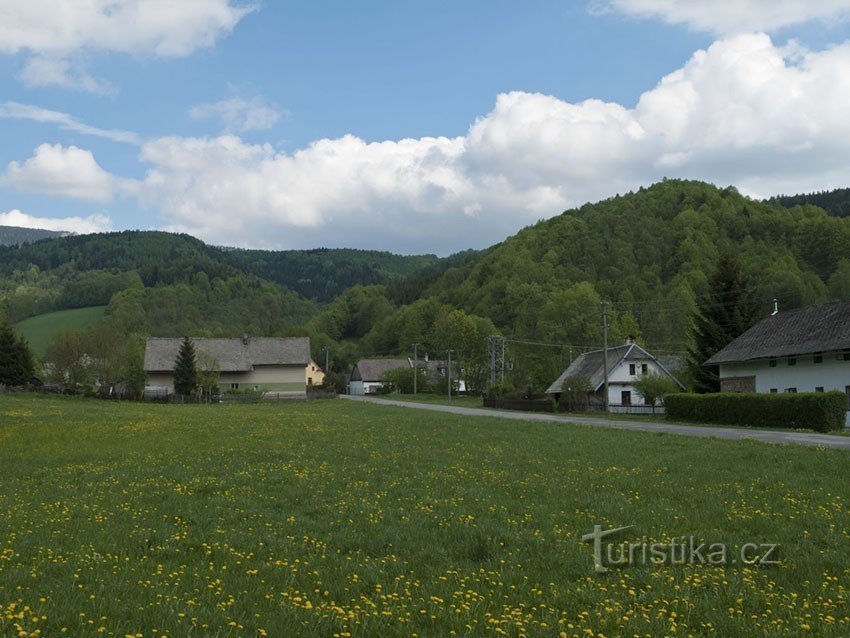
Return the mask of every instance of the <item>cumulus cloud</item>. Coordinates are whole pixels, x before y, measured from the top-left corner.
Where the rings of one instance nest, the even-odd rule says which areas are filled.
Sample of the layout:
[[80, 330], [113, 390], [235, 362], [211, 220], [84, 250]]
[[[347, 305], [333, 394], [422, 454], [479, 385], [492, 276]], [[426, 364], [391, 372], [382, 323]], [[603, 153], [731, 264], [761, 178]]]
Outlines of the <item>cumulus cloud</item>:
[[5, 213], [0, 213], [0, 225], [17, 227], [34, 228], [56, 231], [64, 231], [79, 234], [83, 234], [108, 231], [112, 229], [112, 224], [110, 218], [103, 215], [95, 214], [85, 217], [76, 216], [61, 218], [52, 218], [32, 216], [15, 209]]
[[88, 125], [65, 113], [46, 109], [36, 106], [14, 102], [0, 103], [0, 118], [31, 121], [56, 125], [65, 130], [105, 138], [117, 142], [136, 144], [140, 144], [141, 140], [138, 134], [129, 131], [110, 129], [104, 129]]
[[163, 137], [143, 143], [139, 160], [148, 167], [143, 182], [112, 186], [113, 192], [132, 193], [170, 229], [188, 232], [216, 244], [275, 247], [350, 246], [409, 252], [445, 252], [493, 244], [525, 225], [571, 207], [634, 189], [666, 177], [693, 178], [734, 185], [754, 197], [845, 186], [850, 169], [850, 122], [844, 106], [850, 102], [850, 43], [822, 51], [775, 45], [767, 35], [750, 34], [725, 38], [696, 53], [681, 68], [663, 78], [631, 107], [597, 100], [572, 103], [548, 95], [514, 92], [499, 95], [492, 110], [473, 122], [464, 136], [428, 137], [369, 143], [354, 136], [319, 140], [296, 152], [284, 152], [269, 144], [252, 144], [233, 134], [210, 137]]
[[25, 55], [27, 59], [21, 78], [26, 82], [40, 86], [52, 84], [69, 88], [101, 92], [109, 87], [76, 68], [79, 59], [89, 53], [113, 52], [162, 57], [180, 57], [211, 46], [222, 36], [230, 32], [243, 17], [255, 9], [255, 5], [238, 5], [232, 0], [196, 0], [175, 2], [168, 0], [91, 0], [84, 2], [73, 0], [0, 0], [0, 53]]
[[86, 201], [105, 203], [111, 201], [118, 191], [132, 189], [132, 181], [115, 177], [101, 167], [95, 160], [91, 152], [74, 146], [64, 147], [60, 145], [43, 144], [36, 149], [34, 155], [22, 163], [13, 161], [8, 166], [6, 173], [0, 177], [0, 185], [26, 192], [62, 197]]
[[615, 12], [639, 18], [660, 19], [668, 23], [685, 25], [695, 30], [723, 34], [728, 34], [757, 31], [771, 32], [786, 27], [815, 20], [829, 21], [847, 18], [850, 14], [850, 0], [633, 0], [602, 0], [591, 7], [598, 12]]
[[193, 119], [216, 118], [225, 132], [245, 132], [270, 129], [281, 119], [281, 112], [276, 108], [267, 104], [261, 97], [250, 98], [234, 97], [217, 102], [200, 104], [190, 109], [189, 114]]

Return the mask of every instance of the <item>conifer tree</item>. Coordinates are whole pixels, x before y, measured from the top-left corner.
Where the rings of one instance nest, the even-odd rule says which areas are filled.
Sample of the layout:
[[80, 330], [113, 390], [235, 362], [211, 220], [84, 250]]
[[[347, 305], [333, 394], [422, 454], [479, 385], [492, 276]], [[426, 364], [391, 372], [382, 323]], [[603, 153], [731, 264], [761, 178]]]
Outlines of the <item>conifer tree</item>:
[[694, 327], [694, 344], [690, 349], [688, 355], [688, 364], [694, 383], [694, 390], [699, 393], [720, 392], [719, 371], [717, 367], [703, 365], [706, 361], [753, 325], [757, 317], [757, 308], [742, 276], [740, 264], [735, 257], [726, 255], [720, 258], [717, 269], [709, 281], [709, 294], [699, 305]]
[[188, 395], [193, 394], [197, 390], [199, 383], [196, 354], [194, 346], [192, 342], [188, 337], [184, 337], [181, 344], [173, 373], [175, 393], [179, 395]]
[[0, 326], [0, 384], [7, 385], [22, 385], [28, 383], [34, 374], [34, 362], [32, 353], [24, 337], [17, 336], [10, 322], [4, 321]]

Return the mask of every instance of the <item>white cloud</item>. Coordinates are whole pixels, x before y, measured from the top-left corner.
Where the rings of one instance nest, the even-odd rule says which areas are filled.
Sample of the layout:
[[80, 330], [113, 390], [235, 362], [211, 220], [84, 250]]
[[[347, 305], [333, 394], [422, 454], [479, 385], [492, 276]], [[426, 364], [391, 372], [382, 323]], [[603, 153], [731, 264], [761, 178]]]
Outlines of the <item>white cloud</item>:
[[109, 217], [97, 214], [84, 217], [49, 218], [32, 216], [15, 209], [5, 213], [0, 213], [0, 225], [17, 227], [34, 228], [56, 231], [64, 231], [79, 234], [83, 234], [108, 231], [112, 229], [112, 223]]
[[602, 0], [590, 6], [597, 12], [616, 12], [639, 18], [660, 19], [668, 23], [685, 25], [695, 30], [723, 34], [741, 33], [751, 31], [775, 31], [782, 28], [815, 20], [828, 21], [846, 19], [850, 14], [850, 0]]
[[26, 82], [41, 86], [50, 84], [83, 90], [102, 92], [106, 85], [76, 68], [80, 58], [90, 53], [115, 52], [136, 55], [150, 55], [160, 57], [181, 57], [211, 46], [222, 36], [230, 32], [245, 15], [256, 9], [256, 5], [238, 5], [232, 0], [77, 0], [0, 0], [0, 53], [25, 55], [27, 59], [21, 78]]
[[117, 142], [136, 144], [140, 144], [141, 140], [138, 134], [130, 131], [97, 128], [83, 123], [66, 113], [50, 110], [35, 106], [13, 102], [0, 103], [0, 118], [22, 120], [54, 124], [63, 129], [83, 134], [105, 138]]
[[25, 192], [102, 203], [111, 201], [117, 192], [132, 189], [132, 181], [116, 178], [99, 166], [90, 151], [71, 146], [66, 148], [60, 145], [43, 144], [36, 149], [34, 155], [22, 163], [12, 161], [8, 166], [6, 173], [0, 177], [0, 185]]
[[218, 102], [201, 104], [190, 109], [189, 114], [193, 119], [217, 118], [221, 126], [226, 132], [245, 132], [270, 129], [281, 119], [281, 112], [274, 107], [269, 105], [260, 97], [249, 98], [233, 97]]
[[250, 144], [234, 135], [206, 138], [166, 137], [143, 144], [140, 160], [150, 167], [139, 194], [144, 204], [160, 211], [168, 228], [193, 233], [211, 242], [275, 247], [349, 245], [403, 251], [449, 251], [465, 247], [489, 245], [522, 226], [572, 206], [630, 190], [667, 176], [695, 178], [739, 186], [745, 192], [762, 195], [844, 185], [850, 170], [850, 121], [843, 106], [850, 102], [850, 43], [822, 52], [775, 46], [766, 34], [729, 37], [700, 52], [642, 96], [634, 108], [594, 99], [572, 104], [551, 96], [518, 92], [499, 95], [492, 111], [474, 122], [466, 135], [368, 143], [353, 136], [320, 140], [294, 153], [281, 152], [270, 145]]

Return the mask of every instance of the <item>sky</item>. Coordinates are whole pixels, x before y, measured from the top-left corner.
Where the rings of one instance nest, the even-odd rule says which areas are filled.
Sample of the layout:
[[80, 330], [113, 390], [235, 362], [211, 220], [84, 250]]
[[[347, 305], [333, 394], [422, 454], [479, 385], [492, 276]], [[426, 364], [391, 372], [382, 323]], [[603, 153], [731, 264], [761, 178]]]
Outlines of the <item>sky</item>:
[[275, 0], [0, 0], [0, 224], [85, 232], [130, 229], [159, 229], [189, 233], [211, 244], [274, 249], [348, 247], [443, 255], [497, 243], [525, 226], [579, 205], [631, 191], [666, 177], [704, 180], [760, 197], [850, 186], [850, 0], [431, 0], [286, 1]]

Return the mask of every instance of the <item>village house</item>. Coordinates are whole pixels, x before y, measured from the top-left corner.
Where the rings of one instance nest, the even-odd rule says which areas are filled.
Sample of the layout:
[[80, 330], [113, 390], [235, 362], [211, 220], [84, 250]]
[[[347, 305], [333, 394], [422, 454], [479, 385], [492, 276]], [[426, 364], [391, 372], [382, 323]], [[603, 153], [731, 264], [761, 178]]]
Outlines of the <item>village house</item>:
[[[282, 395], [305, 396], [309, 377], [317, 372], [309, 370], [312, 363], [309, 337], [279, 338], [244, 338], [193, 338], [199, 369], [217, 369], [219, 373], [219, 385], [223, 391], [232, 390], [255, 389]], [[149, 338], [146, 343], [144, 364], [148, 387], [161, 389], [168, 393], [174, 393], [173, 371], [182, 340], [178, 338]]]
[[307, 385], [318, 386], [323, 385], [325, 377], [325, 372], [315, 361], [311, 359], [308, 365], [306, 373], [307, 375]]
[[411, 368], [411, 363], [409, 359], [396, 358], [392, 359], [361, 359], [357, 362], [352, 370], [349, 381], [349, 395], [361, 395], [378, 393], [383, 386], [381, 378], [387, 371], [398, 369]]
[[[776, 311], [755, 325], [708, 360], [705, 365], [719, 366], [721, 392], [754, 392], [763, 393], [840, 391], [847, 394], [850, 411], [850, 300], [786, 311]], [[850, 426], [850, 412], [847, 422]]]
[[[629, 338], [625, 344], [607, 349], [608, 391], [608, 409], [613, 412], [628, 411], [634, 406], [645, 405], [645, 401], [634, 385], [642, 376], [649, 373], [662, 374], [667, 376], [683, 389], [683, 385], [659, 359], [644, 349]], [[545, 392], [557, 399], [571, 387], [571, 383], [581, 383], [586, 385], [588, 395], [587, 400], [589, 406], [600, 407], [604, 405], [605, 366], [605, 350], [598, 350], [580, 354]]]

